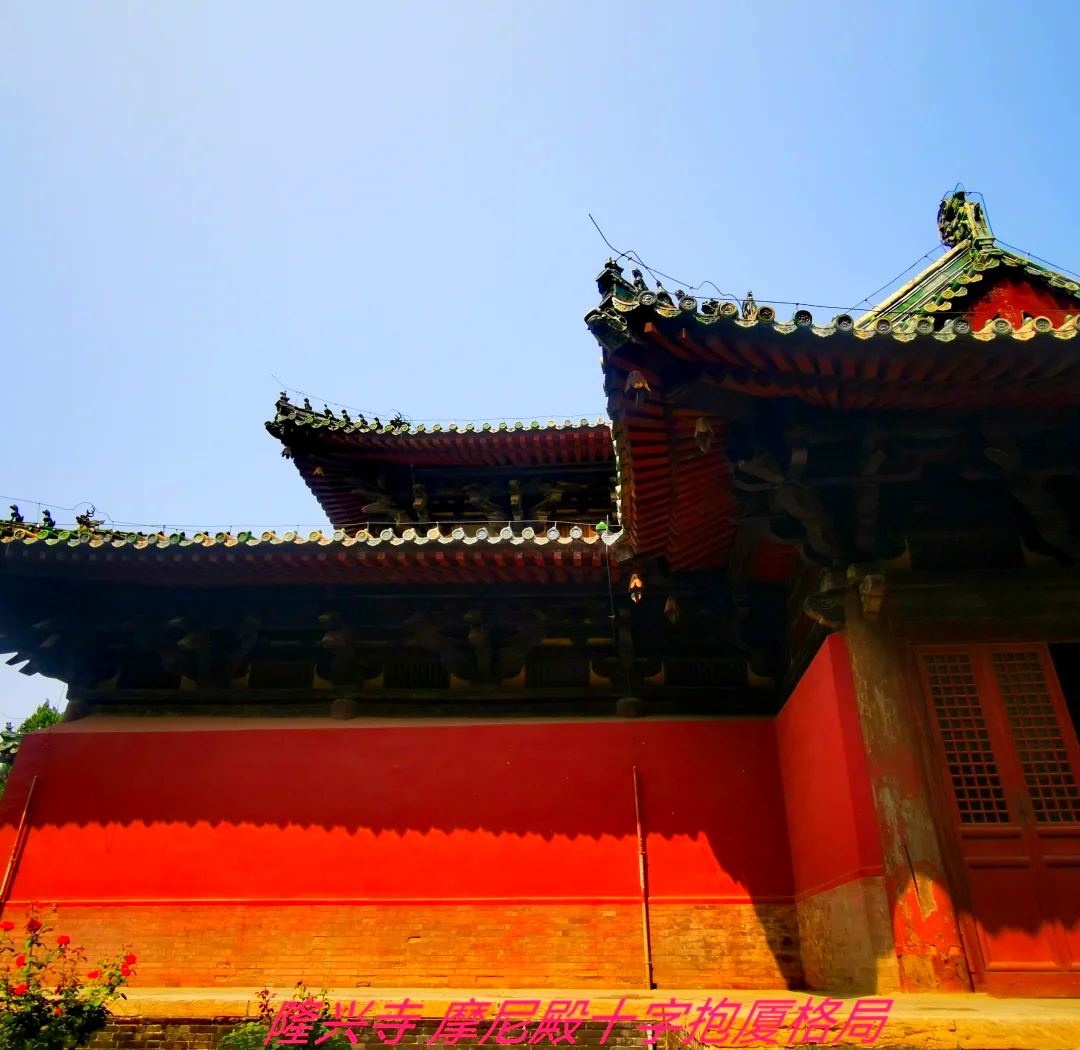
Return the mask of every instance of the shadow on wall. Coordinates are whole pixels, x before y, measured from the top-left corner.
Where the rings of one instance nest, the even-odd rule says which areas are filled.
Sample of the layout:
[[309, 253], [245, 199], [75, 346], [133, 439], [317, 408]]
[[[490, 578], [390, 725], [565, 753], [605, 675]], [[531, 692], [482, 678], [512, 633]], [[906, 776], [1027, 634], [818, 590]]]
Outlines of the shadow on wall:
[[[637, 765], [647, 846], [650, 899], [657, 909], [676, 904], [751, 905], [780, 970], [798, 980], [799, 964], [793, 921], [778, 920], [778, 911], [794, 914], [791, 864], [773, 721], [772, 720], [519, 723], [500, 725], [168, 732], [45, 732], [32, 738], [17, 762], [9, 792], [0, 805], [0, 851], [9, 851], [31, 776], [39, 776], [12, 898], [66, 901], [242, 900], [247, 901], [639, 901], [633, 770]], [[57, 856], [78, 857], [78, 864], [55, 864]]]

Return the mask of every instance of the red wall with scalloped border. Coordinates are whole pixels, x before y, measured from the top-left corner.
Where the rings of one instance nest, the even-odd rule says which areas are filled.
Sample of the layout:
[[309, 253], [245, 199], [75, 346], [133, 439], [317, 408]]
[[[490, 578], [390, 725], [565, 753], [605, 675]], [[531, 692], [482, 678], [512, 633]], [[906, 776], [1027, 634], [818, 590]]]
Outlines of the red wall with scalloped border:
[[[339, 723], [300, 729], [258, 727], [228, 730], [93, 731], [89, 720], [33, 735], [25, 741], [0, 808], [0, 856], [7, 857], [32, 775], [37, 775], [26, 839], [5, 914], [19, 913], [25, 901], [58, 902], [67, 932], [104, 951], [126, 940], [140, 950], [142, 984], [259, 983], [304, 978], [379, 984], [633, 984], [641, 981], [642, 950], [632, 768], [638, 766], [648, 857], [651, 923], [658, 983], [768, 987], [800, 980], [787, 828], [773, 720], [738, 719], [357, 727]], [[327, 952], [325, 930], [337, 947]]]

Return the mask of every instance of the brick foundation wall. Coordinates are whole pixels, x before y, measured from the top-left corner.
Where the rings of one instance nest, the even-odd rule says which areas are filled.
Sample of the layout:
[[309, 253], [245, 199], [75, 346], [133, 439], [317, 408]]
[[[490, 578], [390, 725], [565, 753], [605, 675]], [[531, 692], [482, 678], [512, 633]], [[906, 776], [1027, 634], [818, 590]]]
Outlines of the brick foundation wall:
[[[139, 957], [136, 987], [290, 987], [302, 980], [309, 988], [398, 987], [641, 988], [644, 968], [640, 904], [615, 903], [379, 905], [191, 905], [63, 906], [55, 924], [86, 949], [91, 960], [130, 944]], [[655, 983], [662, 988], [773, 988], [803, 985], [794, 904], [695, 904], [655, 902], [649, 906]]]
[[177, 1019], [146, 1021], [139, 1019], [112, 1022], [92, 1036], [87, 1046], [92, 1050], [215, 1050], [224, 1034], [231, 1029], [236, 1022], [209, 1022], [204, 1019]]
[[[794, 904], [717, 904], [677, 905], [657, 903], [649, 905], [654, 977], [657, 988], [692, 989], [710, 988], [755, 989], [800, 988], [804, 986], [796, 911]], [[637, 938], [641, 942], [639, 918]]]
[[868, 994], [900, 991], [899, 974], [883, 878], [875, 876], [856, 879], [801, 900], [796, 906], [801, 954], [807, 985], [811, 989], [841, 993]]

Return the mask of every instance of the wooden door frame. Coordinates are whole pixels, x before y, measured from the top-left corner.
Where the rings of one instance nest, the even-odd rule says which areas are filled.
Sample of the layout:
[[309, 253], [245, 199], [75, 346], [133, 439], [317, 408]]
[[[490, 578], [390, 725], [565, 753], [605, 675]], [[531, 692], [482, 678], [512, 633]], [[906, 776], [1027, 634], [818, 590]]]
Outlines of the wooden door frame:
[[974, 991], [986, 992], [984, 977], [986, 969], [975, 921], [969, 883], [963, 859], [951, 792], [951, 784], [946, 782], [946, 773], [929, 704], [926, 697], [918, 660], [918, 650], [922, 645], [957, 649], [961, 643], [943, 643], [928, 636], [926, 642], [909, 638], [897, 639], [904, 686], [919, 746], [918, 757], [927, 786], [931, 812], [938, 829], [938, 838], [947, 890], [952, 901], [970, 978]]
[[[976, 990], [1005, 994], [1077, 995], [1076, 985], [1053, 987], [1054, 981], [1042, 981], [1035, 991], [1030, 980], [1009, 990], [1001, 977], [987, 983], [984, 971], [976, 973], [972, 963], [982, 963], [969, 886], [959, 844], [959, 830], [953, 817], [950, 782], [939, 758], [930, 705], [924, 693], [915, 646], [955, 646], [1039, 643], [1046, 645], [1080, 642], [1080, 570], [1033, 568], [997, 571], [916, 571], [898, 568], [886, 572], [884, 600], [881, 613], [891, 634], [902, 671], [914, 723], [922, 738], [919, 748], [932, 813], [938, 824], [943, 873], [952, 897], [963, 947]], [[1080, 739], [1080, 727], [1072, 726]]]
[[[1075, 839], [1080, 825], [1074, 822], [1040, 822], [1028, 781], [1015, 731], [1010, 724], [1004, 687], [993, 668], [994, 652], [1015, 652], [1029, 645], [1035, 650], [1055, 723], [1060, 734], [1061, 744], [1074, 777], [1080, 776], [1080, 737], [1072, 720], [1048, 643], [1011, 643], [986, 643], [983, 648], [992, 684], [998, 695], [1001, 715], [1011, 739], [1010, 761], [1014, 763], [1016, 774], [1027, 795], [1029, 810], [1030, 833], [1035, 839], [1039, 853], [1038, 862], [1045, 878], [1049, 879], [1053, 866], [1045, 859], [1057, 832], [1063, 840]], [[1065, 955], [1060, 981], [1071, 986], [1073, 995], [1080, 995], [1080, 967], [1073, 966], [1063, 921], [1059, 913], [1051, 916], [1049, 921], [1054, 928], [1054, 936]]]
[[[1055, 707], [1062, 734], [1072, 731], [1080, 751], [1080, 733], [1067, 709], [1049, 647], [1059, 641], [1014, 636], [996, 629], [972, 630], [964, 641], [957, 637], [942, 640], [940, 625], [926, 622], [896, 633], [904, 681], [919, 733], [922, 762], [932, 814], [939, 827], [939, 838], [944, 870], [974, 991], [1000, 995], [1077, 996], [1077, 975], [1076, 971], [1023, 973], [1018, 971], [994, 972], [987, 967], [975, 917], [970, 884], [961, 848], [959, 823], [931, 703], [925, 688], [919, 660], [919, 652], [970, 652], [977, 647], [979, 659], [971, 659], [977, 683], [982, 679], [981, 657], [985, 656], [988, 664], [993, 651], [1040, 647], [1046, 654], [1040, 661]], [[997, 762], [1012, 761], [1012, 755], [996, 755]]]

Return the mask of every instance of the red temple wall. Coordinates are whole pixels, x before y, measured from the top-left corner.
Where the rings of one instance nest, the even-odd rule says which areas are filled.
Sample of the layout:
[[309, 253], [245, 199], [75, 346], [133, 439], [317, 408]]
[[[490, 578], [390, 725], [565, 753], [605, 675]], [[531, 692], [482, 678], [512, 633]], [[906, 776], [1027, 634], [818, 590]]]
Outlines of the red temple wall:
[[802, 959], [809, 987], [856, 991], [886, 990], [899, 987], [884, 886], [882, 856], [849, 661], [843, 635], [829, 635], [777, 718], [776, 729], [788, 824]]
[[155, 720], [150, 731], [105, 719], [89, 719], [28, 737], [0, 807], [0, 855], [8, 856], [31, 777], [37, 775], [26, 838], [5, 914], [20, 913], [26, 900], [58, 903], [63, 929], [95, 953], [129, 942], [140, 955], [140, 985], [290, 983], [302, 978], [310, 985], [641, 985], [643, 968], [632, 768], [638, 766], [646, 837], [655, 979], [661, 987], [772, 987], [800, 980], [793, 885], [774, 722], [762, 720], [357, 725], [352, 723], [281, 729], [279, 723], [229, 720], [235, 728], [188, 729], [183, 722]]
[[852, 678], [842, 634], [828, 637], [777, 718], [776, 727], [788, 821], [795, 892], [799, 896], [809, 895], [861, 876], [882, 874], [882, 859], [868, 772], [865, 767]]
[[975, 330], [980, 330], [997, 315], [1005, 319], [1018, 328], [1024, 323], [1025, 317], [1047, 316], [1056, 328], [1069, 316], [1074, 316], [1080, 309], [1080, 305], [1070, 294], [1047, 287], [1040, 282], [1034, 283], [1006, 274], [983, 279], [988, 283], [967, 286], [969, 293], [973, 298], [970, 306], [965, 312]]

